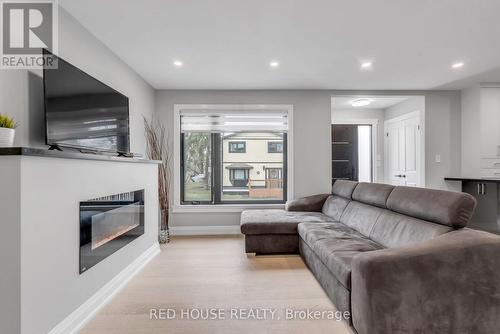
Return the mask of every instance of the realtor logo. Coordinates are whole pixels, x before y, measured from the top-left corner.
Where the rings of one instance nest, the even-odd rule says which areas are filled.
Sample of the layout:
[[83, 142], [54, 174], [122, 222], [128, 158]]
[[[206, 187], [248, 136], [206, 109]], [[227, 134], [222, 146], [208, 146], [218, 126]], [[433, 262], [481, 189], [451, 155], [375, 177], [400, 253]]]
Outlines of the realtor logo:
[[5, 0], [1, 2], [2, 31], [1, 35], [2, 39], [2, 53], [1, 68], [14, 68], [18, 69], [27, 68], [40, 68], [49, 61], [53, 59], [42, 55], [42, 49], [47, 49], [57, 54], [57, 1], [15, 1]]

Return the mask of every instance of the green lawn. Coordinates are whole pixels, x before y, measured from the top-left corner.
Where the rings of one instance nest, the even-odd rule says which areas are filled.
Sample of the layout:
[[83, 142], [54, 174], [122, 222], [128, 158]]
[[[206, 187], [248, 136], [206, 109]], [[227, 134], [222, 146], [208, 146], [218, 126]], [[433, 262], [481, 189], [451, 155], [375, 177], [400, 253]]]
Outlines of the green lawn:
[[209, 187], [207, 190], [204, 184], [193, 182], [189, 182], [185, 184], [184, 191], [184, 200], [187, 201], [210, 201], [211, 199], [211, 191]]

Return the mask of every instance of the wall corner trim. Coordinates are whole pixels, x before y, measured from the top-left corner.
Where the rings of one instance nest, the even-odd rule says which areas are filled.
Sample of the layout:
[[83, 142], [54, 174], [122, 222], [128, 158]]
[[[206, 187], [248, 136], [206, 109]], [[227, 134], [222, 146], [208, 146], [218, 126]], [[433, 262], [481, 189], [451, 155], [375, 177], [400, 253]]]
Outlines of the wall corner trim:
[[113, 297], [140, 271], [160, 252], [160, 247], [158, 243], [155, 243], [100, 289], [79, 307], [70, 314], [50, 331], [49, 334], [76, 334], [95, 316], [100, 309], [110, 302]]

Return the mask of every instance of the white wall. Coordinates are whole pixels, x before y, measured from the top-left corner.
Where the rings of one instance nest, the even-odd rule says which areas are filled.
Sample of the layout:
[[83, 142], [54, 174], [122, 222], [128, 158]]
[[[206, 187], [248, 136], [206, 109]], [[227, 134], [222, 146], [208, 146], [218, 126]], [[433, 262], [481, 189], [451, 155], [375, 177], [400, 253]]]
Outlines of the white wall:
[[380, 158], [378, 165], [376, 160], [374, 161], [376, 170], [377, 182], [383, 182], [384, 178], [384, 136], [383, 132], [384, 130], [383, 126], [385, 117], [385, 109], [372, 109], [352, 110], [332, 109], [332, 121], [342, 120], [346, 120], [358, 119], [362, 121], [365, 120], [374, 120], [374, 119], [378, 121], [377, 132], [377, 154]]
[[[101, 81], [129, 97], [130, 105], [130, 127], [131, 151], [139, 153], [145, 153], [145, 142], [142, 115], [152, 117], [154, 110], [154, 91], [152, 87], [110, 50], [90, 33], [67, 12], [60, 6], [59, 11], [59, 56]], [[43, 86], [40, 71], [16, 70], [1, 70], [0, 75], [0, 112], [13, 116], [20, 124], [16, 132], [15, 146], [21, 146], [44, 147], [44, 133]]]
[[[0, 299], [0, 306], [6, 303], [20, 306], [20, 314], [11, 314], [12, 318], [0, 323], [0, 332], [29, 334], [46, 333], [79, 307], [132, 262], [157, 243], [158, 217], [157, 165], [153, 164], [107, 161], [80, 160], [19, 156], [15, 157], [0, 157], [1, 165], [17, 163], [18, 173], [17, 178], [12, 180], [19, 184], [11, 188], [0, 187], [0, 199], [13, 194], [20, 194], [7, 203], [9, 207], [0, 206], [8, 219], [1, 222], [18, 230], [16, 234], [4, 233], [0, 234], [0, 244], [15, 245], [20, 255], [16, 256], [16, 251], [11, 251], [8, 259], [2, 259], [2, 266], [14, 270], [16, 265], [20, 265], [20, 272], [2, 271], [2, 280], [20, 276], [20, 299]], [[90, 199], [145, 188], [145, 234], [141, 236], [80, 275], [79, 270], [79, 202]], [[12, 296], [16, 293], [16, 284], [8, 285], [1, 284], [0, 291], [2, 295], [6, 292]], [[3, 326], [10, 325], [16, 320], [20, 322], [21, 332], [5, 331]]]
[[20, 221], [21, 214], [20, 207], [21, 188], [20, 186], [21, 180], [20, 176], [21, 168], [20, 160], [13, 157], [1, 157], [0, 164], [0, 173], [5, 176], [8, 175], [2, 182], [2, 187], [0, 187], [0, 206], [2, 230], [0, 234], [0, 262], [2, 269], [2, 273], [0, 276], [0, 333], [20, 333], [21, 288], [21, 264], [19, 260], [21, 255], [20, 239], [21, 233], [21, 225], [14, 223]]
[[425, 111], [425, 98], [422, 96], [414, 96], [416, 97], [411, 97], [397, 104], [385, 109], [385, 120], [387, 120], [395, 118], [411, 112], [417, 111], [417, 110], [422, 112]]

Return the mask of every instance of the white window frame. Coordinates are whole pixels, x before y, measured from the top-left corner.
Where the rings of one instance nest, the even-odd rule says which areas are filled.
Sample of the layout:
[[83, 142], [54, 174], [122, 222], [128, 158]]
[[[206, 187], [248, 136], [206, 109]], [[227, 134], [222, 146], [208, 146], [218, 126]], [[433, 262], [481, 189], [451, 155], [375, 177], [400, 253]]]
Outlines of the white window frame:
[[284, 208], [284, 204], [228, 204], [206, 205], [193, 205], [185, 204], [181, 205], [181, 191], [180, 168], [181, 157], [180, 136], [181, 119], [180, 115], [182, 110], [190, 110], [209, 111], [213, 110], [222, 111], [227, 110], [241, 112], [252, 110], [284, 111], [287, 112], [288, 127], [287, 138], [287, 200], [294, 199], [294, 172], [293, 163], [294, 159], [293, 122], [293, 105], [289, 104], [271, 104], [267, 105], [247, 104], [174, 104], [174, 125], [173, 142], [174, 146], [173, 165], [173, 203], [171, 208], [173, 213], [190, 212], [240, 212], [246, 209], [271, 208]]

